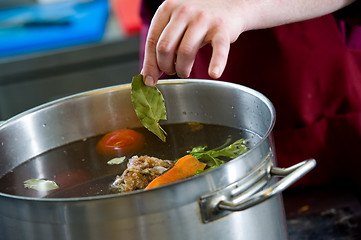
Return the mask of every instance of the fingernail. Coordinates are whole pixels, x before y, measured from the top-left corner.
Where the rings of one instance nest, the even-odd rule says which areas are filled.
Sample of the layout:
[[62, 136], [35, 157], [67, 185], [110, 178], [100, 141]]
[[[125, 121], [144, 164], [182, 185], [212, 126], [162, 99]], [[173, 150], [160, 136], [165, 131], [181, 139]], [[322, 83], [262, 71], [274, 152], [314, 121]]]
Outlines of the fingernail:
[[152, 76], [147, 75], [145, 78], [145, 84], [148, 86], [154, 86], [154, 80]]
[[182, 75], [178, 75], [179, 77], [179, 78], [183, 79], [187, 79], [189, 76]]
[[211, 72], [217, 77], [219, 77], [220, 71], [219, 67], [216, 66], [216, 68], [215, 66]]

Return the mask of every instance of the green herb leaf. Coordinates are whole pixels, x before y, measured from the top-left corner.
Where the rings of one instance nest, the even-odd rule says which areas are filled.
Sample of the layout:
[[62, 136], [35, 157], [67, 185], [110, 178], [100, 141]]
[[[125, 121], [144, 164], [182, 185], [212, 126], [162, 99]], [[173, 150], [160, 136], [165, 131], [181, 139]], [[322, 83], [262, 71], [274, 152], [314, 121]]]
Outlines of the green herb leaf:
[[24, 187], [31, 189], [33, 189], [39, 191], [47, 191], [54, 190], [59, 188], [57, 184], [53, 181], [48, 180], [44, 179], [30, 179], [25, 181], [24, 182]]
[[247, 141], [244, 139], [239, 139], [233, 143], [228, 145], [229, 140], [227, 140], [226, 144], [224, 144], [220, 147], [210, 150], [206, 150], [207, 146], [201, 146], [195, 147], [188, 153], [195, 157], [199, 160], [206, 163], [208, 167], [206, 170], [199, 171], [195, 174], [198, 174], [209, 170], [217, 167], [225, 163], [226, 161], [222, 159], [218, 158], [220, 157], [224, 158], [224, 157], [228, 158], [233, 159], [241, 155], [247, 151], [248, 151], [248, 147], [246, 145]]
[[240, 139], [229, 145], [220, 150], [214, 151], [214, 155], [212, 156], [222, 156], [231, 158], [235, 158], [241, 155], [247, 151], [248, 151], [248, 147], [245, 145], [247, 141], [243, 139]]
[[163, 96], [162, 95], [158, 88], [146, 86], [143, 81], [143, 77], [140, 73], [140, 75], [134, 76], [132, 81], [131, 88], [131, 97], [134, 109], [143, 126], [160, 138], [164, 143], [166, 140], [166, 133], [164, 129], [160, 126], [159, 121], [162, 120], [166, 120], [166, 110]]
[[114, 165], [123, 163], [126, 158], [125, 156], [122, 157], [114, 158], [108, 161], [107, 164], [110, 165]]

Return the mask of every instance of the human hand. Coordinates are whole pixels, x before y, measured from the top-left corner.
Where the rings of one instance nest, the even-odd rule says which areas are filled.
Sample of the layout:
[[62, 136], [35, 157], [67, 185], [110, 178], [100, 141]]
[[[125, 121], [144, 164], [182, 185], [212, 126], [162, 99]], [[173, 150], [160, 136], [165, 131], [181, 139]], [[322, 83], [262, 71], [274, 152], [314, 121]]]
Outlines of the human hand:
[[176, 74], [180, 77], [187, 78], [191, 71], [198, 49], [207, 44], [211, 44], [213, 50], [208, 70], [209, 76], [216, 79], [220, 77], [225, 68], [231, 43], [235, 41], [242, 32], [253, 29], [262, 29], [321, 16], [342, 8], [356, 0], [290, 0], [285, 2], [276, 0], [206, 0], [165, 0], [153, 17], [148, 34], [145, 47], [145, 53], [142, 72], [145, 84], [149, 86], [154, 86], [163, 72], [169, 75]]
[[144, 77], [146, 85], [154, 86], [163, 72], [172, 75], [176, 74], [180, 77], [187, 78], [191, 71], [196, 54], [200, 48], [206, 44], [210, 43], [213, 47], [213, 51], [208, 70], [210, 77], [219, 79], [224, 69], [227, 61], [230, 44], [236, 40], [244, 28], [236, 2], [237, 0], [209, 0], [206, 5], [204, 0], [166, 0], [158, 9], [152, 20], [146, 42], [144, 60], [142, 73]]

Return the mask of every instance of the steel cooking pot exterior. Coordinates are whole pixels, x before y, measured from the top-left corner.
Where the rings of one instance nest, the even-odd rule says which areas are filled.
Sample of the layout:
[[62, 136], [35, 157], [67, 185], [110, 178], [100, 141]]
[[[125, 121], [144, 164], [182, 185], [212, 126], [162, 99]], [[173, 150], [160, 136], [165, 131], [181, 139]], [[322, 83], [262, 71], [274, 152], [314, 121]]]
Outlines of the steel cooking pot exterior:
[[[158, 86], [165, 98], [168, 115], [167, 123], [179, 123], [193, 121], [237, 127], [250, 132], [252, 136], [259, 136], [259, 140], [254, 140], [252, 149], [244, 155], [229, 162], [221, 167], [194, 177], [165, 186], [146, 191], [91, 197], [59, 199], [45, 199], [16, 196], [0, 193], [0, 234], [5, 239], [57, 239], [110, 239], [233, 239], [287, 239], [287, 233], [281, 191], [311, 169], [315, 163], [313, 159], [287, 169], [280, 169], [275, 166], [276, 161], [272, 141], [272, 130], [275, 120], [274, 108], [267, 98], [253, 90], [236, 84], [207, 80], [163, 80]], [[49, 150], [81, 139], [98, 135], [120, 128], [141, 126], [130, 103], [130, 85], [122, 85], [83, 93], [58, 100], [27, 111], [7, 121], [0, 125], [0, 176], [27, 160]], [[273, 175], [285, 177], [278, 182]]]

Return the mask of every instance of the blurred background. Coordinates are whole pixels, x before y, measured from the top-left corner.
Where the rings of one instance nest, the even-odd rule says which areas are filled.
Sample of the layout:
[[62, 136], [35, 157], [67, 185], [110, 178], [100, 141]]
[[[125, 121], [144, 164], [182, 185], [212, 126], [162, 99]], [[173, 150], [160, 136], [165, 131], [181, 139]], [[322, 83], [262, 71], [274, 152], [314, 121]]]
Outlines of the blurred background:
[[139, 51], [139, 33], [141, 25], [139, 13], [140, 0], [4, 0], [0, 0], [0, 121], [5, 120], [28, 109], [62, 97], [89, 90], [126, 83], [130, 83], [133, 76], [139, 73], [138, 57]]

